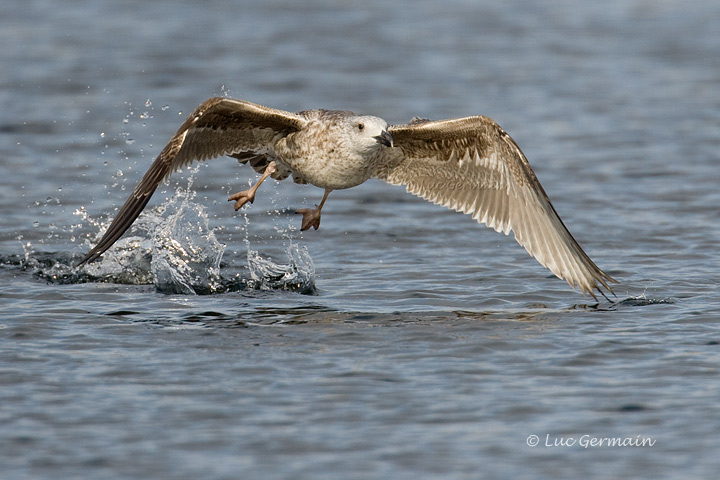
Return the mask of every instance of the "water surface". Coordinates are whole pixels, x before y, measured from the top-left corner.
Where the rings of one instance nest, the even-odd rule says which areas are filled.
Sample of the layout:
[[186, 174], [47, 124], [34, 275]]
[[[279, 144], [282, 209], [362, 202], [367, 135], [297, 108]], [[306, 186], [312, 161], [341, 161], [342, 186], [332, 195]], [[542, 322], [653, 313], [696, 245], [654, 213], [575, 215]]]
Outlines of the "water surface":
[[[718, 468], [720, 338], [718, 289], [720, 78], [720, 6], [711, 1], [611, 2], [365, 2], [362, 6], [332, 2], [106, 2], [37, 0], [0, 6], [0, 94], [1, 230], [0, 235], [0, 461], [4, 478], [448, 478], [711, 478]], [[523, 149], [565, 223], [598, 265], [620, 281], [611, 303], [581, 296], [541, 267], [511, 239], [377, 181], [330, 195], [319, 231], [301, 232], [294, 210], [320, 201], [319, 188], [276, 183], [264, 184], [254, 205], [236, 214], [225, 198], [258, 178], [250, 169], [225, 158], [175, 176], [154, 198], [124, 257], [79, 273], [70, 266], [84, 254], [185, 116], [206, 97], [225, 94], [292, 111], [316, 107], [348, 109], [402, 123], [413, 117], [445, 118], [481, 114], [495, 118]], [[204, 256], [182, 256], [171, 241], [182, 226], [195, 225]], [[582, 446], [594, 438], [652, 439], [653, 446]], [[185, 259], [204, 262], [206, 278], [177, 277]]]

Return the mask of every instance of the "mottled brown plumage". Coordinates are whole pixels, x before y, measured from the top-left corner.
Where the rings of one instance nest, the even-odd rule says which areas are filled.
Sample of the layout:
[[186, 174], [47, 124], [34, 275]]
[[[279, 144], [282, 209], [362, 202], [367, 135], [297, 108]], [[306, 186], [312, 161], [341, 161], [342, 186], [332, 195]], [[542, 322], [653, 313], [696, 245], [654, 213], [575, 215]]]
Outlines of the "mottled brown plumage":
[[326, 190], [323, 200], [317, 209], [303, 209], [302, 230], [319, 226], [321, 209], [330, 191], [356, 186], [371, 178], [379, 178], [393, 184], [406, 186], [408, 191], [432, 202], [470, 215], [477, 221], [506, 234], [513, 230], [516, 239], [528, 252], [557, 276], [591, 296], [605, 288], [612, 293], [609, 283], [615, 281], [595, 265], [574, 239], [555, 211], [524, 155], [513, 139], [490, 118], [481, 116], [438, 121], [415, 118], [409, 124], [389, 126], [383, 119], [344, 111], [306, 110], [295, 114], [229, 98], [212, 98], [203, 103], [187, 118], [155, 161], [121, 209], [100, 241], [81, 261], [79, 265], [96, 260], [132, 225], [160, 183], [174, 171], [194, 161], [228, 155], [250, 165], [264, 176], [252, 188], [232, 195], [236, 210], [253, 200], [258, 186], [269, 176], [279, 181], [291, 175], [297, 183], [310, 183]]

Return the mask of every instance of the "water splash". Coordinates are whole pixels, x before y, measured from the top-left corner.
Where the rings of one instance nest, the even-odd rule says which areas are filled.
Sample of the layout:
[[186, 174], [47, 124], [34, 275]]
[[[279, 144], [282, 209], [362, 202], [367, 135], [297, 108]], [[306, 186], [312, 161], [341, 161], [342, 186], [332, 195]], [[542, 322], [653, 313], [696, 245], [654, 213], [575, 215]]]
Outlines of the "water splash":
[[676, 304], [674, 300], [670, 298], [649, 298], [645, 294], [633, 297], [629, 297], [618, 302], [617, 303], [618, 305], [634, 307], [642, 306], [659, 305], [671, 305]]
[[[293, 243], [290, 234], [296, 230], [287, 227], [277, 230], [286, 245], [287, 259], [282, 263], [276, 263], [250, 247], [249, 230], [249, 218], [245, 215], [244, 233], [247, 250], [247, 273], [231, 273], [229, 277], [223, 277], [220, 267], [225, 248], [209, 225], [209, 217], [204, 206], [194, 202], [195, 194], [192, 187], [197, 166], [189, 177], [187, 188], [177, 187], [173, 196], [158, 206], [146, 209], [130, 228], [126, 235], [121, 238], [96, 261], [77, 269], [78, 256], [69, 252], [51, 253], [37, 251], [30, 242], [24, 242], [19, 238], [25, 255], [6, 259], [8, 263], [17, 265], [36, 276], [53, 283], [65, 284], [84, 283], [110, 283], [144, 285], [154, 285], [157, 291], [170, 294], [210, 294], [243, 291], [250, 289], [294, 291], [305, 294], [315, 294], [315, 270], [313, 262], [306, 248]], [[84, 250], [89, 249], [99, 241], [109, 222], [93, 219], [83, 206], [72, 213], [81, 220], [68, 231], [76, 241], [75, 230], [91, 226], [96, 233], [85, 236]]]
[[155, 278], [155, 285], [158, 290], [166, 293], [201, 294], [214, 293], [223, 290], [219, 272], [225, 246], [218, 242], [213, 231], [209, 227], [207, 214], [202, 206], [189, 201], [187, 195], [177, 195], [164, 207], [174, 213], [170, 214], [155, 232], [152, 244], [151, 270]]
[[[121, 238], [96, 262], [86, 265], [83, 270], [88, 277], [87, 281], [133, 284], [154, 284], [157, 290], [164, 293], [201, 294], [213, 293], [224, 290], [220, 280], [219, 267], [225, 247], [218, 240], [210, 227], [205, 207], [192, 201], [195, 194], [191, 191], [178, 188], [172, 198], [159, 206], [148, 210], [137, 220], [130, 230], [131, 236]], [[99, 232], [105, 231], [105, 225], [99, 225]]]
[[87, 277], [86, 281], [95, 282], [130, 284], [154, 284], [154, 277], [150, 267], [152, 243], [145, 235], [134, 235], [122, 238], [115, 243], [111, 249], [104, 253], [100, 260], [82, 267]]
[[248, 287], [264, 290], [289, 290], [310, 295], [316, 293], [315, 282], [315, 268], [306, 246], [301, 247], [291, 242], [286, 249], [288, 264], [275, 264], [271, 259], [262, 257], [259, 252], [248, 247], [247, 258], [251, 279], [248, 283]]

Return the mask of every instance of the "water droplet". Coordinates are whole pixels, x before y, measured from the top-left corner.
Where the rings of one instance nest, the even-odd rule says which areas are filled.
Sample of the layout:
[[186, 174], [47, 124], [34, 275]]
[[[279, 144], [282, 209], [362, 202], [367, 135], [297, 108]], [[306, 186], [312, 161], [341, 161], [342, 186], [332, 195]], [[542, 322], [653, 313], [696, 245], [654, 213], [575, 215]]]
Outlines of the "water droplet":
[[165, 106], [161, 107], [161, 110], [164, 111], [165, 111], [171, 107], [168, 105], [163, 105]]
[[149, 99], [148, 98], [145, 102], [145, 107], [150, 107], [152, 104], [151, 100]]
[[37, 226], [38, 228], [40, 224], [39, 221], [37, 221], [37, 220], [33, 222], [33, 227], [37, 228]]

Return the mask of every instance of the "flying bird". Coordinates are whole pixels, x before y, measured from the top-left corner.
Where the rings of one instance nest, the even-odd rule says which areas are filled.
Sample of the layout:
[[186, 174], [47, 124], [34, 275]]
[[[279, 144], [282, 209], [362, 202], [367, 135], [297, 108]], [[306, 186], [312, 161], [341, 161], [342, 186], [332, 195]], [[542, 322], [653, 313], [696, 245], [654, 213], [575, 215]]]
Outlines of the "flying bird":
[[236, 211], [254, 200], [258, 187], [269, 177], [280, 181], [291, 176], [296, 183], [308, 183], [324, 189], [322, 200], [316, 207], [297, 210], [302, 216], [301, 230], [319, 227], [322, 209], [331, 191], [358, 186], [372, 177], [396, 185], [403, 185], [411, 193], [448, 208], [470, 215], [477, 221], [507, 235], [512, 231], [516, 239], [537, 261], [571, 286], [595, 298], [596, 291], [605, 296], [602, 287], [612, 293], [609, 283], [616, 281], [597, 267], [572, 236], [558, 215], [518, 145], [494, 120], [484, 116], [434, 121], [416, 118], [407, 124], [390, 126], [381, 118], [344, 111], [317, 109], [293, 113], [235, 99], [217, 97], [206, 100], [187, 118], [156, 159], [120, 210], [97, 245], [79, 262], [78, 267], [97, 259], [120, 238], [139, 216], [158, 186], [175, 171], [194, 162], [222, 156], [234, 157], [242, 164], [248, 163], [262, 177], [249, 189], [229, 196]]

